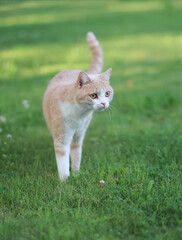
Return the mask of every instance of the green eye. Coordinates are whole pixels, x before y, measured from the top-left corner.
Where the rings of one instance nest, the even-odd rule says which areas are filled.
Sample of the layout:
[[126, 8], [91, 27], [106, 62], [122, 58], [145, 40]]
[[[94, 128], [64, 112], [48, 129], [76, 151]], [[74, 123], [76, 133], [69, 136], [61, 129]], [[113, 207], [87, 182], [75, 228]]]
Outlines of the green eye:
[[109, 97], [110, 96], [110, 92], [108, 90], [105, 94], [106, 97]]
[[96, 99], [97, 98], [97, 94], [95, 93], [93, 93], [89, 95], [92, 99]]

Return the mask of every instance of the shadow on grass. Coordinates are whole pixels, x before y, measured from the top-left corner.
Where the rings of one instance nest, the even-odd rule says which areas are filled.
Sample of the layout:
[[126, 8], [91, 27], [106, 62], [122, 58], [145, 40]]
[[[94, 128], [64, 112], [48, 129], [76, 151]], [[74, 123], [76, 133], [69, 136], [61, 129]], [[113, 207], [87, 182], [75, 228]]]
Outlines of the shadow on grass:
[[[90, 30], [94, 31], [101, 41], [107, 37], [107, 40], [120, 37], [130, 36], [144, 34], [154, 34], [158, 33], [169, 34], [181, 34], [181, 10], [176, 8], [174, 12], [173, 7], [160, 9], [158, 10], [130, 12], [110, 12], [108, 8], [104, 7], [102, 11], [95, 9], [94, 13], [89, 10], [86, 8], [81, 9], [77, 8], [76, 13], [71, 15], [72, 8], [58, 8], [51, 6], [48, 16], [47, 15], [47, 8], [43, 9], [31, 8], [30, 11], [33, 15], [27, 15], [21, 19], [13, 26], [0, 26], [1, 37], [0, 41], [2, 50], [21, 45], [35, 45], [41, 43], [48, 43], [52, 44], [57, 43], [74, 43], [80, 41], [85, 36], [86, 32]], [[22, 16], [28, 12], [22, 9], [16, 14]], [[41, 24], [38, 17], [40, 12], [42, 17]], [[51, 21], [46, 20], [46, 17], [53, 17]], [[27, 18], [28, 23], [24, 25], [23, 18], [24, 18], [25, 23]], [[66, 14], [70, 14], [69, 18], [66, 18]], [[37, 18], [37, 21], [34, 22], [33, 18]], [[168, 20], [170, 17], [170, 26]], [[64, 13], [63, 17], [60, 16]]]

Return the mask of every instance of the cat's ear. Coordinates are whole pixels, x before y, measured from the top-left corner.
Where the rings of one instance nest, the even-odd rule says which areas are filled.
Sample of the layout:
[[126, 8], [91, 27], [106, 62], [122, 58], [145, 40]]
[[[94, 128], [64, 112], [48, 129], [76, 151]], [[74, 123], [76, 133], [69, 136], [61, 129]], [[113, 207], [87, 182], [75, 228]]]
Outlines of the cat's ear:
[[105, 72], [104, 73], [104, 79], [107, 81], [109, 81], [112, 71], [112, 68], [110, 68]]
[[84, 72], [80, 72], [78, 76], [78, 78], [76, 83], [76, 87], [80, 88], [84, 85], [88, 84], [90, 81], [90, 79], [88, 75], [86, 75], [88, 74]]

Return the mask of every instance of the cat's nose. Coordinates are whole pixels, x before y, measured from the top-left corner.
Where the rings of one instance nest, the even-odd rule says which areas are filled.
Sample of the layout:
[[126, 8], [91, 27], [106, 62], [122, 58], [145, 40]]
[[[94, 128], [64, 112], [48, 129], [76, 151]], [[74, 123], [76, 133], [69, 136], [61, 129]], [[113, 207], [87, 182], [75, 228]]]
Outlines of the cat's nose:
[[106, 104], [106, 102], [101, 102], [101, 104], [105, 106]]

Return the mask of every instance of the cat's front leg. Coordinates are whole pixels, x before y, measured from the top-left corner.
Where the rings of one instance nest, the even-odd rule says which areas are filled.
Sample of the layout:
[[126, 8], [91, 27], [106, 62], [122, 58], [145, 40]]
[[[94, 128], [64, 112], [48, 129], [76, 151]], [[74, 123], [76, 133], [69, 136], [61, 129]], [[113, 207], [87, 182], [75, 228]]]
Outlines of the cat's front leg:
[[57, 166], [60, 180], [62, 181], [66, 180], [69, 176], [69, 163], [70, 145], [70, 141], [64, 141], [63, 137], [62, 139], [54, 139], [54, 145], [56, 157]]
[[80, 137], [74, 137], [71, 145], [71, 169], [76, 172], [78, 172], [80, 168], [81, 158], [82, 150], [83, 136], [78, 136]]
[[81, 137], [80, 140], [76, 142], [73, 141], [71, 145], [71, 170], [77, 172], [80, 170], [81, 157], [82, 153], [82, 144], [83, 140]]
[[71, 169], [76, 172], [78, 172], [80, 169], [81, 159], [82, 151], [82, 147], [85, 133], [87, 129], [89, 124], [92, 117], [92, 114], [90, 114], [88, 118], [85, 123], [86, 124], [81, 125], [81, 126], [75, 133], [72, 140], [71, 147]]

